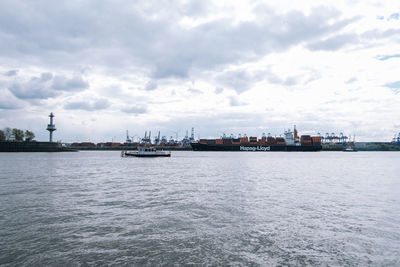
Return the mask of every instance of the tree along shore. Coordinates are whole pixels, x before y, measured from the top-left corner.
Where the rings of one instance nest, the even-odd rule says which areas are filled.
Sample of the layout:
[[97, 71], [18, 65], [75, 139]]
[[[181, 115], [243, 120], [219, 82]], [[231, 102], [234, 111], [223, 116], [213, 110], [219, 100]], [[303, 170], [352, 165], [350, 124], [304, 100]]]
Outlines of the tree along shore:
[[0, 141], [17, 141], [19, 142], [24, 141], [29, 142], [34, 140], [35, 136], [36, 135], [32, 132], [28, 130], [23, 131], [23, 130], [15, 128], [12, 129], [8, 127], [7, 127], [2, 130], [0, 130]]

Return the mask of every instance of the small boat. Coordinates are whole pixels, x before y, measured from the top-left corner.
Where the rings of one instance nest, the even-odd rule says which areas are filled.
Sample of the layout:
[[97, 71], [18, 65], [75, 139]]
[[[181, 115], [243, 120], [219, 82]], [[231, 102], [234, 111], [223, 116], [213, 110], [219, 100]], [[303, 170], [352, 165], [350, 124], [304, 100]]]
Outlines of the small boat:
[[357, 150], [351, 146], [348, 146], [342, 151], [347, 152], [357, 152]]
[[171, 156], [171, 152], [169, 151], [162, 151], [164, 150], [159, 151], [155, 148], [153, 147], [138, 147], [138, 151], [121, 151], [121, 156], [124, 157], [131, 157], [129, 156], [138, 157], [169, 157]]
[[351, 135], [350, 138], [349, 142], [346, 147], [343, 151], [346, 152], [357, 152], [357, 149], [355, 147], [355, 136], [354, 134], [353, 141], [351, 141]]

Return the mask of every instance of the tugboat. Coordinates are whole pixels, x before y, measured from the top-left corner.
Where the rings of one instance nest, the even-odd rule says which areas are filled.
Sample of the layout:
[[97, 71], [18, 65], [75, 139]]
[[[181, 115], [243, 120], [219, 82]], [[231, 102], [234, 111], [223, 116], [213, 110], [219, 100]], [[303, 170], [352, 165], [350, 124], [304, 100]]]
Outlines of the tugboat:
[[157, 151], [155, 147], [138, 147], [138, 151], [121, 151], [121, 157], [132, 157], [130, 156], [137, 157], [169, 157], [171, 156], [171, 152], [170, 151], [166, 151], [160, 150], [162, 151]]
[[348, 146], [342, 151], [347, 152], [356, 152], [358, 151], [351, 146]]

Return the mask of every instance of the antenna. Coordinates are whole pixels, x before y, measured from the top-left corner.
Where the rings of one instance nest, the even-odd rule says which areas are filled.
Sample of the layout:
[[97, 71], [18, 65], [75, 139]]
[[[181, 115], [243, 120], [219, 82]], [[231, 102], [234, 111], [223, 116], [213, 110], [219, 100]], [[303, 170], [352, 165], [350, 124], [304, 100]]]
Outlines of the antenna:
[[126, 130], [126, 143], [132, 143], [132, 139], [130, 139], [128, 130]]
[[178, 134], [179, 130], [177, 131], [171, 131], [176, 134], [176, 140], [178, 140]]

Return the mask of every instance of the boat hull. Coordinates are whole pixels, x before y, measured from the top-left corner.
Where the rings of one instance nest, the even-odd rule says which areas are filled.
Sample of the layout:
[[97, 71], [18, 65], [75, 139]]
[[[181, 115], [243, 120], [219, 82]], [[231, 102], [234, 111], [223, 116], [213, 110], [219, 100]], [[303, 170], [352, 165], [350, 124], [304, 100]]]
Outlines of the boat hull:
[[125, 155], [125, 156], [130, 157], [170, 157], [171, 155], [170, 153], [166, 154], [146, 154], [134, 153], [130, 153], [126, 152]]
[[250, 152], [272, 152], [277, 151], [296, 152], [311, 152], [319, 151], [323, 148], [321, 145], [299, 146], [289, 146], [285, 145], [277, 146], [271, 146], [249, 145], [224, 145], [210, 144], [192, 143], [191, 145], [194, 151], [227, 151]]

